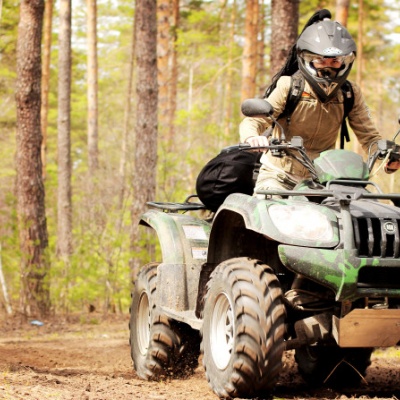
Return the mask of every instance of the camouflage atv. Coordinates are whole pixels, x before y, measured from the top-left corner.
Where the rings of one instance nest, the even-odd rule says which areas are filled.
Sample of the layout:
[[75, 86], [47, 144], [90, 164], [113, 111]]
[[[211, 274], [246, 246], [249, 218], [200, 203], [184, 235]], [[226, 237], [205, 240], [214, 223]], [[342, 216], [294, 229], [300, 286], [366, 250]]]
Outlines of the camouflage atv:
[[[371, 362], [371, 354], [374, 348], [400, 345], [400, 221], [399, 194], [384, 194], [376, 183], [369, 181], [369, 173], [377, 160], [387, 157], [399, 158], [400, 151], [394, 141], [381, 140], [366, 164], [358, 154], [343, 150], [329, 150], [311, 163], [304, 151], [301, 138], [297, 137], [290, 142], [280, 141], [267, 147], [274, 152], [297, 151], [313, 178], [300, 184], [292, 191], [261, 191], [262, 198], [236, 193], [229, 195], [210, 222], [201, 217], [202, 204], [189, 200], [182, 203], [151, 203], [139, 222], [157, 233], [162, 255], [162, 260], [144, 266], [135, 283], [132, 299], [130, 323], [131, 354], [137, 374], [144, 379], [179, 376], [193, 370], [201, 353], [206, 376], [213, 391], [221, 398], [251, 398], [270, 395], [279, 379], [284, 351], [294, 349], [299, 372], [311, 384], [325, 384], [351, 387], [359, 384]], [[270, 115], [271, 109], [266, 101], [252, 100], [247, 105], [247, 115]]]

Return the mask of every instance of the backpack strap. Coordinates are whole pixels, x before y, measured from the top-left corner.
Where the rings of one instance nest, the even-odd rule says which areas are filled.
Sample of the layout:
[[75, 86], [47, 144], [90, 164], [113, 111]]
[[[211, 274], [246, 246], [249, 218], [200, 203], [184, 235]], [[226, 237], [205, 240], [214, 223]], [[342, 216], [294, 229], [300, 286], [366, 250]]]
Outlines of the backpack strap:
[[283, 111], [278, 118], [286, 117], [289, 125], [291, 116], [299, 101], [302, 95], [305, 85], [305, 81], [304, 77], [300, 71], [298, 71], [291, 76], [291, 82], [286, 101], [285, 107]]
[[[305, 86], [305, 78], [299, 70], [291, 76], [291, 82], [287, 97], [286, 104], [283, 112], [279, 115], [278, 119], [286, 117], [288, 124], [290, 124], [291, 116], [301, 97]], [[344, 99], [344, 113], [341, 127], [340, 142], [340, 148], [344, 149], [344, 141], [349, 142], [350, 140], [349, 133], [346, 120], [354, 105], [354, 92], [351, 83], [347, 79], [341, 88]]]
[[354, 92], [352, 86], [350, 82], [346, 80], [344, 84], [342, 85], [341, 89], [343, 94], [344, 100], [344, 114], [341, 128], [340, 141], [340, 148], [343, 149], [344, 147], [344, 141], [349, 142], [350, 140], [349, 133], [346, 121], [347, 118], [354, 105]]

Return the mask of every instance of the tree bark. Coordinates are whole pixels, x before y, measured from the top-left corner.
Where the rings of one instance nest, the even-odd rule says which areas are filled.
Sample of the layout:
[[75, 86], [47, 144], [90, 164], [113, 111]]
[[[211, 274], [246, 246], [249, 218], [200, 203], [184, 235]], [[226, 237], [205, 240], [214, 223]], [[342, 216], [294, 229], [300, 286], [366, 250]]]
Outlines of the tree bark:
[[132, 276], [134, 280], [140, 268], [140, 259], [139, 254], [144, 250], [140, 242], [138, 222], [141, 214], [145, 211], [147, 202], [155, 199], [157, 151], [157, 112], [158, 96], [157, 73], [157, 13], [156, 0], [136, 0], [136, 24], [135, 28], [136, 34], [136, 89], [137, 101], [135, 135], [135, 166], [133, 179], [134, 201], [132, 207], [132, 232], [133, 258], [131, 262]]
[[171, 26], [170, 22], [172, 14], [172, 0], [158, 0], [157, 13], [157, 57], [158, 79], [158, 100], [160, 128], [160, 135], [165, 146], [167, 153], [171, 145], [171, 139], [169, 136], [169, 130], [170, 100], [171, 69], [170, 65], [172, 41], [171, 34]]
[[298, 36], [299, 12], [299, 0], [272, 0], [271, 46], [270, 62], [271, 76], [272, 77], [282, 68], [293, 45], [296, 41]]
[[42, 142], [41, 148], [42, 170], [42, 174], [45, 179], [46, 176], [47, 152], [47, 138], [48, 116], [49, 107], [48, 100], [49, 96], [50, 78], [51, 49], [52, 39], [52, 28], [53, 6], [53, 0], [46, 0], [45, 3], [44, 24], [43, 35], [43, 44], [42, 67], [42, 76], [41, 99], [41, 120]]
[[50, 308], [49, 283], [48, 278], [49, 264], [45, 254], [48, 246], [48, 237], [45, 210], [45, 194], [42, 176], [40, 115], [41, 101], [41, 46], [44, 4], [44, 0], [22, 0], [20, 4], [20, 20], [18, 28], [17, 59], [17, 82], [16, 95], [17, 117], [17, 150], [16, 155], [17, 177], [17, 206], [20, 244], [21, 252], [21, 285], [20, 302], [21, 312], [28, 315], [46, 315]]
[[258, 51], [258, 68], [257, 66], [258, 74], [258, 78], [257, 85], [259, 93], [264, 93], [267, 87], [266, 76], [267, 74], [265, 62], [265, 40], [266, 22], [265, 7], [264, 0], [260, 0], [259, 21], [259, 25], [258, 32], [259, 30]]
[[179, 11], [180, 9], [179, 0], [172, 0], [172, 40], [171, 63], [171, 70], [169, 100], [170, 104], [169, 108], [168, 131], [168, 137], [172, 147], [174, 141], [175, 131], [175, 119], [177, 107], [177, 100], [178, 72], [178, 49], [177, 49], [179, 21]]
[[245, 36], [245, 40], [243, 52], [242, 65], [242, 76], [241, 99], [243, 101], [248, 98], [254, 97], [256, 93], [256, 84], [258, 60], [257, 59], [258, 28], [259, 8], [259, 0], [246, 0]]
[[224, 135], [224, 139], [228, 138], [231, 134], [231, 126], [230, 126], [232, 118], [232, 94], [233, 72], [233, 54], [235, 43], [235, 28], [237, 12], [236, 0], [233, 0], [231, 7], [230, 21], [228, 42], [228, 57], [227, 64], [228, 62], [227, 73], [225, 79], [224, 111], [223, 128]]
[[90, 176], [92, 176], [98, 167], [98, 70], [97, 47], [97, 0], [87, 0], [87, 27], [88, 49], [87, 61], [88, 73], [88, 87], [87, 91], [88, 101], [88, 163]]
[[336, 0], [336, 15], [335, 20], [345, 27], [347, 27], [348, 16], [349, 10], [350, 0]]
[[58, 101], [58, 213], [57, 211], [58, 218], [57, 225], [58, 231], [57, 252], [59, 257], [67, 262], [72, 252], [72, 199], [71, 176], [71, 151], [70, 128], [71, 98], [71, 0], [60, 0], [60, 5], [59, 56]]
[[[135, 29], [136, 23], [134, 20], [132, 31], [132, 40], [128, 71], [128, 80], [124, 113], [123, 136], [121, 146], [121, 156], [119, 168], [120, 182], [119, 205], [120, 210], [123, 206], [125, 195], [126, 187], [127, 161], [129, 149], [130, 125], [132, 106], [132, 91], [134, 78], [134, 74], [136, 41], [136, 36]], [[136, 12], [134, 18], [136, 21]], [[121, 212], [121, 219], [123, 216]]]

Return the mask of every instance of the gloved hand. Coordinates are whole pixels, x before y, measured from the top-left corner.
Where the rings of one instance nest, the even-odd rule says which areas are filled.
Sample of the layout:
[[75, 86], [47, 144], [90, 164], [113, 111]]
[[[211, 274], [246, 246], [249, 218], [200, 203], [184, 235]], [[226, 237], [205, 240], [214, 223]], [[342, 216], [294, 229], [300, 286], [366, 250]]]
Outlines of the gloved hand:
[[389, 160], [386, 164], [384, 168], [385, 172], [389, 174], [396, 172], [400, 167], [400, 161], [391, 161]]
[[[250, 136], [252, 137], [248, 137], [245, 142], [249, 144], [252, 147], [264, 146], [268, 146], [269, 144], [268, 138], [265, 136]], [[260, 151], [264, 151], [266, 150], [261, 150], [260, 148]]]

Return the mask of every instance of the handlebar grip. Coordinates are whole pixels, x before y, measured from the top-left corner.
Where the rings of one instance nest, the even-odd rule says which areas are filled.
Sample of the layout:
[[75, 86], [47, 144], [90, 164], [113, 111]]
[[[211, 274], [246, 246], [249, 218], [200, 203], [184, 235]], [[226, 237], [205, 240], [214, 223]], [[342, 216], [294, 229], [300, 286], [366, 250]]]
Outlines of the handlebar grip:
[[228, 146], [223, 148], [220, 152], [221, 153], [228, 153], [232, 151], [243, 150], [245, 150], [251, 148], [251, 146], [247, 143], [240, 143], [240, 144]]

